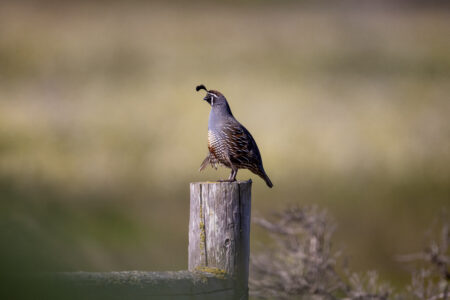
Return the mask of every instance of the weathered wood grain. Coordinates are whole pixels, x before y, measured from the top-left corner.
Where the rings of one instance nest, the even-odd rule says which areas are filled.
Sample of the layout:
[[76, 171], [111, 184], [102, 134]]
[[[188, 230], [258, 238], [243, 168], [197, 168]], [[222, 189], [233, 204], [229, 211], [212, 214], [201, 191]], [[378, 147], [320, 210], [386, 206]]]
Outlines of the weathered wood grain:
[[223, 182], [205, 182], [191, 183], [190, 188], [191, 201], [190, 206], [189, 239], [189, 271], [214, 269], [223, 270], [235, 280], [236, 292], [241, 295], [248, 293], [248, 277], [251, 203], [251, 181]]
[[131, 299], [135, 300], [144, 299], [175, 299], [179, 300], [196, 299], [211, 299], [218, 300], [233, 299], [234, 295], [234, 282], [227, 277], [207, 272], [195, 271], [197, 272], [183, 271], [150, 272], [136, 271], [124, 271], [120, 272], [77, 272], [57, 273], [42, 275], [33, 278], [34, 282], [39, 283], [39, 289], [32, 293], [38, 299], [116, 299]]

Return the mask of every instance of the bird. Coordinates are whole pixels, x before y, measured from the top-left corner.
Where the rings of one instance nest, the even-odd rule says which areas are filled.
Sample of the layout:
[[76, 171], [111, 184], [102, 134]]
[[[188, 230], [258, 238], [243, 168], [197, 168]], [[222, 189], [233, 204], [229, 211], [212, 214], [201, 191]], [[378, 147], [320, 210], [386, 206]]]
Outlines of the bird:
[[248, 130], [234, 118], [227, 100], [223, 94], [216, 90], [208, 90], [202, 83], [196, 87], [196, 91], [205, 90], [207, 93], [203, 100], [210, 104], [211, 108], [208, 125], [208, 147], [209, 153], [200, 166], [199, 172], [203, 170], [209, 165], [217, 169], [217, 165], [222, 165], [231, 169], [231, 174], [227, 180], [218, 180], [224, 182], [235, 182], [238, 169], [247, 169], [262, 178], [271, 189], [273, 185], [264, 169], [259, 149], [254, 139]]

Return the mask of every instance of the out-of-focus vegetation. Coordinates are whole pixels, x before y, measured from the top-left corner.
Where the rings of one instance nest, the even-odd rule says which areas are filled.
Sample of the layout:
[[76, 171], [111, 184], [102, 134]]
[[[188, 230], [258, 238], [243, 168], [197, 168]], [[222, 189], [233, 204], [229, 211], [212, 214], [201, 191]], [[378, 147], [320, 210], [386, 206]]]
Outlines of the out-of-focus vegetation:
[[[229, 170], [196, 172], [206, 153], [206, 132], [209, 107], [195, 91], [195, 85], [201, 83], [225, 93], [235, 115], [252, 133], [259, 145], [266, 169], [275, 186], [271, 191], [258, 178], [254, 178], [253, 211], [266, 214], [288, 203], [319, 203], [334, 215], [338, 224], [336, 239], [349, 255], [353, 271], [374, 269], [395, 283], [408, 281], [408, 274], [392, 257], [419, 248], [424, 227], [441, 207], [450, 207], [450, 125], [448, 121], [450, 110], [450, 13], [447, 9], [428, 7], [302, 5], [292, 2], [232, 4], [207, 2], [183, 4], [126, 2], [92, 4], [87, 2], [58, 4], [3, 1], [0, 5], [0, 264], [2, 270], [32, 271], [73, 270], [100, 271], [132, 269], [161, 270], [185, 269], [187, 260], [188, 182], [227, 177]], [[260, 230], [253, 230], [252, 245], [262, 238]], [[246, 171], [239, 171], [238, 178], [245, 179], [256, 176]]]
[[345, 255], [334, 247], [332, 239], [335, 226], [325, 210], [319, 210], [317, 206], [307, 207], [294, 206], [277, 213], [270, 219], [256, 218], [254, 222], [266, 231], [272, 242], [259, 253], [254, 253], [251, 258], [250, 292], [254, 297], [262, 299], [299, 299], [332, 300], [336, 299], [355, 300], [413, 300], [429, 300], [448, 299], [450, 293], [449, 289], [450, 277], [450, 250], [449, 245], [450, 235], [448, 218], [445, 214], [435, 219], [428, 235], [429, 240], [423, 251], [411, 254], [399, 256], [399, 261], [410, 262], [412, 271], [410, 284], [401, 288], [394, 289], [390, 284], [380, 279], [376, 271], [368, 271], [364, 274], [353, 273], [348, 267]]

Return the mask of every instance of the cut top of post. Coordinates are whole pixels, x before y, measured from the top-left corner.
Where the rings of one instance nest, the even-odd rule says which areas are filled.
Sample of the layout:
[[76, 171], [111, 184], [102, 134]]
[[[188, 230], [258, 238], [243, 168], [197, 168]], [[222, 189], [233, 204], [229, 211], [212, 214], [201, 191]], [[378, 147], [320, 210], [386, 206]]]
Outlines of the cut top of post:
[[234, 185], [236, 184], [241, 185], [245, 185], [249, 184], [250, 185], [252, 184], [252, 180], [251, 179], [244, 181], [240, 181], [238, 180], [230, 182], [226, 181], [212, 181], [194, 182], [190, 183], [191, 187], [193, 185], [215, 184], [224, 185]]

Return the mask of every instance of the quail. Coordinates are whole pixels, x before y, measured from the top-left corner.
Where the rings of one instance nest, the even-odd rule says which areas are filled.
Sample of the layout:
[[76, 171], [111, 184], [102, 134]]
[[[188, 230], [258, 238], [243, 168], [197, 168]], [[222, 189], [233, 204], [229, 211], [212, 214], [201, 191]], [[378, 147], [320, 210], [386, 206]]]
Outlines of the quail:
[[208, 144], [209, 154], [204, 160], [200, 167], [200, 172], [209, 165], [215, 168], [219, 165], [226, 166], [232, 170], [228, 179], [223, 181], [235, 181], [238, 169], [247, 169], [262, 178], [270, 188], [274, 186], [264, 170], [260, 153], [256, 143], [248, 130], [234, 118], [229, 105], [224, 95], [215, 90], [207, 90], [204, 85], [198, 85], [195, 91], [205, 90], [207, 93], [203, 100], [207, 101], [211, 106], [208, 127]]

